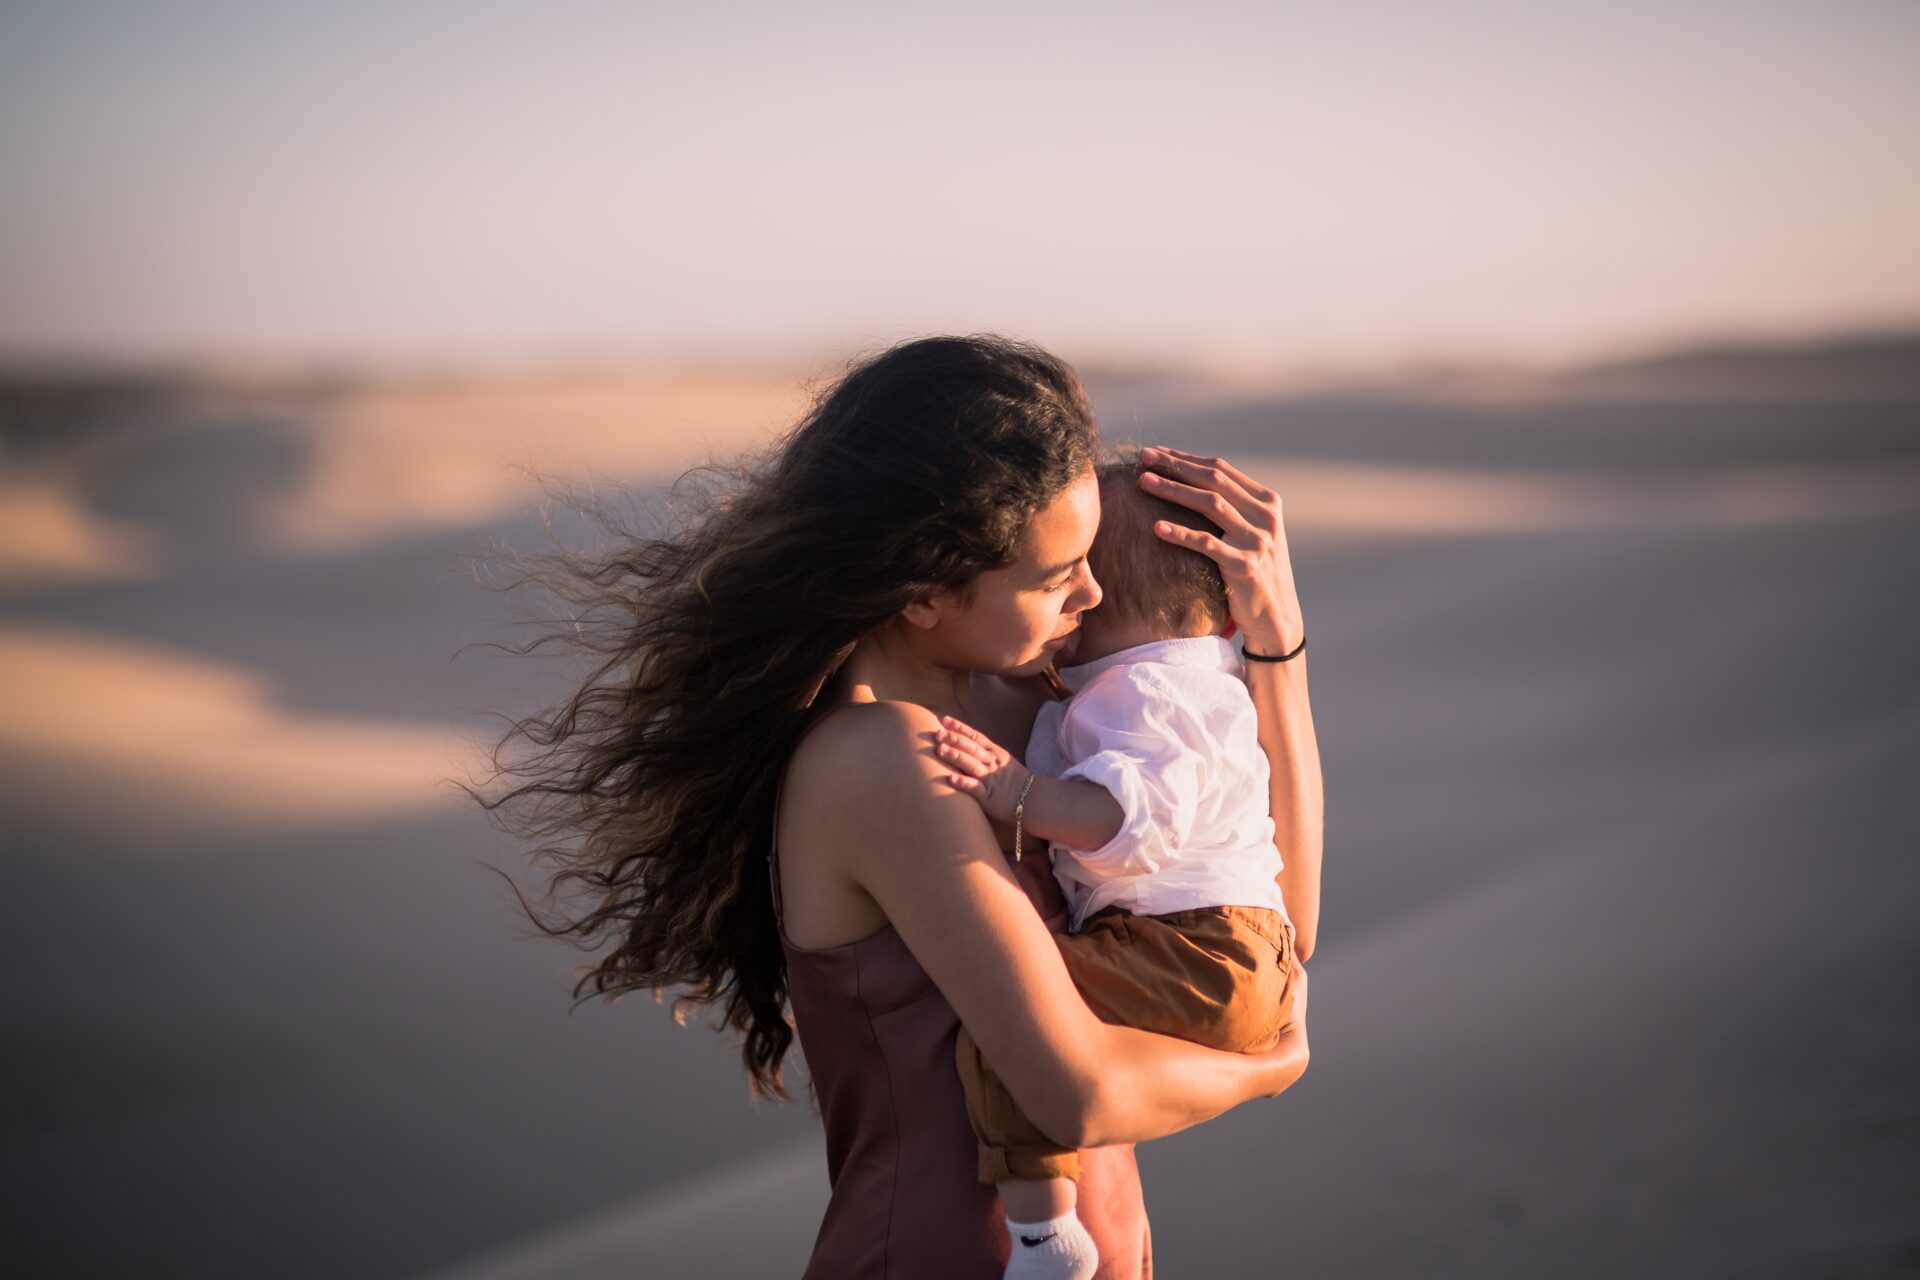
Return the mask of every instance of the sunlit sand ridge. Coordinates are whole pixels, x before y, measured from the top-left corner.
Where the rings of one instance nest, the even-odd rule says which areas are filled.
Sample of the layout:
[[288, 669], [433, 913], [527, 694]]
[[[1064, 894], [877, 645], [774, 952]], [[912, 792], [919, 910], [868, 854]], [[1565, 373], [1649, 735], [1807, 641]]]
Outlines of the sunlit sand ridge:
[[321, 407], [312, 424], [314, 455], [303, 482], [291, 496], [264, 509], [264, 531], [275, 546], [299, 550], [344, 550], [416, 530], [471, 525], [512, 512], [540, 492], [523, 467], [570, 478], [630, 481], [669, 476], [712, 456], [724, 460], [758, 444], [792, 422], [807, 402], [800, 376], [738, 375], [529, 379], [404, 388], [368, 387]]
[[1546, 472], [1525, 474], [1477, 470], [1384, 466], [1256, 457], [1231, 460], [1282, 495], [1288, 527], [1328, 534], [1436, 535], [1623, 526], [1644, 522], [1690, 525], [1756, 525], [1920, 510], [1920, 459], [1771, 466], [1737, 466], [1690, 474], [1614, 476]]
[[445, 775], [466, 777], [476, 758], [469, 744], [448, 726], [371, 720], [296, 712], [276, 704], [266, 681], [243, 669], [64, 628], [8, 623], [0, 628], [0, 758], [10, 791], [68, 814], [203, 827], [316, 824], [422, 811], [446, 801]]
[[0, 590], [15, 590], [54, 581], [139, 578], [151, 574], [158, 566], [157, 549], [132, 527], [112, 522], [89, 510], [70, 486], [56, 478], [0, 475]]
[[[666, 481], [699, 461], [733, 459], [768, 442], [803, 413], [808, 396], [799, 376], [734, 374], [678, 378], [635, 375], [411, 388], [367, 388], [318, 410], [310, 425], [314, 456], [298, 488], [261, 509], [262, 533], [274, 546], [305, 551], [342, 551], [420, 530], [467, 526], [507, 514], [540, 496], [526, 467], [554, 476], [613, 485]], [[1241, 457], [1234, 460], [1283, 492], [1296, 527], [1331, 533], [1411, 535], [1608, 526], [1634, 521], [1752, 524], [1913, 509], [1920, 501], [1920, 463], [1726, 467], [1702, 473], [1626, 477], [1553, 472], [1526, 473]]]

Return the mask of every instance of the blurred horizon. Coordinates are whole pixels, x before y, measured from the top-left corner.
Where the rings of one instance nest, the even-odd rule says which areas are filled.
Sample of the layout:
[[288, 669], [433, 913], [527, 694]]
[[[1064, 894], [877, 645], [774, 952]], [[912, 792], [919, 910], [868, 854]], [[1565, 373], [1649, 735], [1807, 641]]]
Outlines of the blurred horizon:
[[[1756, 338], [1725, 333], [1579, 353], [1558, 360], [1500, 357], [1242, 365], [1200, 358], [1133, 358], [1052, 348], [1090, 382], [1174, 384], [1183, 398], [1208, 392], [1265, 396], [1402, 395], [1423, 398], [1527, 396], [1548, 399], [1620, 396], [1708, 395], [1715, 399], [1804, 395], [1821, 399], [1906, 398], [1920, 393], [1920, 318], [1906, 324], [1836, 327], [1791, 337]], [[300, 391], [575, 381], [786, 381], [811, 385], [837, 376], [848, 364], [929, 331], [803, 357], [743, 354], [670, 356], [637, 352], [502, 359], [482, 355], [351, 359], [214, 357], [141, 359], [101, 355], [0, 353], [0, 386], [127, 387], [145, 392], [173, 388], [271, 388]], [[969, 330], [1032, 341], [1037, 339], [1003, 330]]]

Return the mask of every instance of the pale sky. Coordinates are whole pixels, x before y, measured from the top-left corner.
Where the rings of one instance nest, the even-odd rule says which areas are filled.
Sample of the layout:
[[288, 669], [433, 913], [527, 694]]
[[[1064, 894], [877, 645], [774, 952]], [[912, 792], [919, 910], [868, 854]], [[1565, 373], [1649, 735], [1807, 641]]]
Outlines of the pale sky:
[[1920, 321], [1920, 6], [1911, 0], [1504, 2], [953, 4], [540, 3], [7, 0], [0, 26], [0, 354], [351, 361], [817, 355], [923, 332], [992, 329], [1038, 339], [1070, 356], [1282, 364], [1498, 356], [1553, 360], [1706, 336], [1786, 336]]

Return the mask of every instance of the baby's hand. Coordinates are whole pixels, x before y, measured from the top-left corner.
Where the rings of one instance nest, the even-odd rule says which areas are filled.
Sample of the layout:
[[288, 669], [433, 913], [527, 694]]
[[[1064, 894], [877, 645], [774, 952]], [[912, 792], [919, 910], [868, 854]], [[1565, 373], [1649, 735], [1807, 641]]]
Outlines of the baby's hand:
[[943, 718], [937, 747], [941, 760], [956, 771], [947, 778], [951, 785], [974, 798], [990, 817], [1009, 824], [1014, 821], [1014, 810], [1031, 772], [1010, 753], [976, 729], [951, 716]]

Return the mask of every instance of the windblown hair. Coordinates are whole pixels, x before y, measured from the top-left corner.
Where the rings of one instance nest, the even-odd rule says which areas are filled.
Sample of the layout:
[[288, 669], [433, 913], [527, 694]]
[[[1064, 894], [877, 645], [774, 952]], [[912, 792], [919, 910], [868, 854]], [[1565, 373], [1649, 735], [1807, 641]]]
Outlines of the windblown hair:
[[1138, 479], [1149, 470], [1140, 462], [1137, 449], [1121, 448], [1117, 460], [1101, 464], [1097, 470], [1101, 501], [1101, 522], [1089, 555], [1089, 566], [1104, 592], [1100, 609], [1152, 626], [1160, 634], [1177, 636], [1199, 619], [1218, 632], [1230, 618], [1226, 587], [1217, 562], [1202, 553], [1167, 542], [1152, 531], [1158, 519], [1221, 537], [1222, 529], [1203, 514], [1141, 490]]
[[641, 537], [597, 509], [587, 513], [615, 538], [611, 552], [507, 553], [520, 572], [500, 590], [533, 584], [579, 610], [558, 629], [512, 651], [554, 643], [595, 659], [591, 674], [548, 712], [517, 720], [493, 749], [495, 770], [520, 781], [498, 797], [476, 796], [501, 828], [534, 843], [533, 862], [549, 870], [541, 908], [513, 889], [537, 927], [598, 955], [573, 989], [578, 1000], [645, 989], [674, 996], [676, 1018], [693, 1005], [716, 1006], [717, 1024], [739, 1033], [752, 1094], [787, 1097], [781, 1067], [794, 1035], [786, 1010], [787, 976], [770, 895], [768, 859], [778, 778], [804, 731], [829, 708], [819, 693], [860, 641], [912, 602], [944, 588], [963, 592], [979, 573], [1013, 563], [1030, 519], [1094, 463], [1099, 441], [1090, 405], [1072, 368], [1036, 347], [992, 336], [917, 339], [853, 364], [774, 445], [739, 467], [698, 467], [674, 487], [679, 496], [698, 472], [718, 477], [666, 531]]

